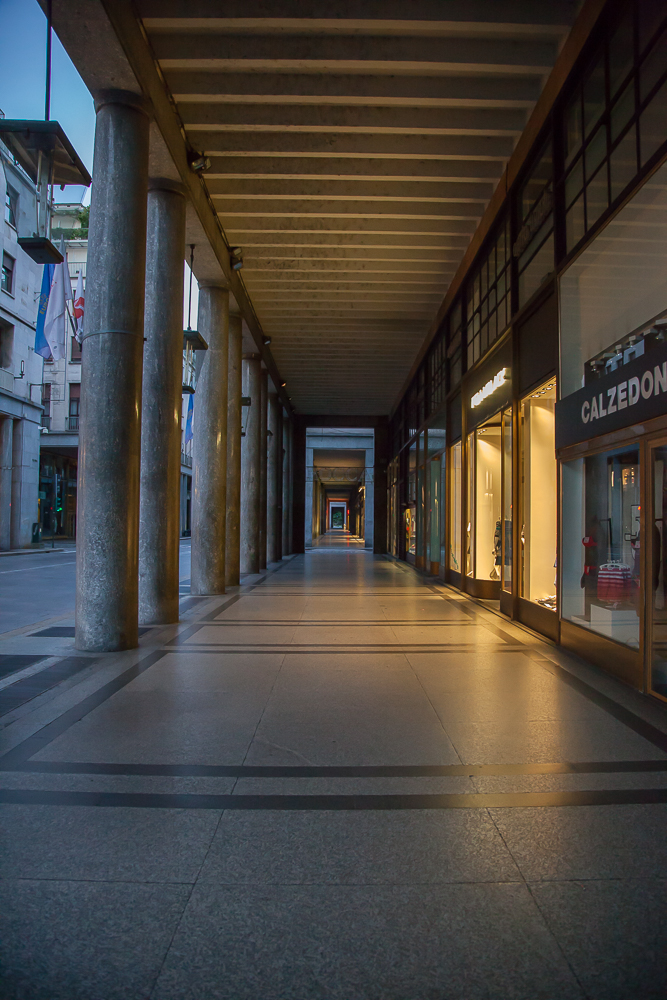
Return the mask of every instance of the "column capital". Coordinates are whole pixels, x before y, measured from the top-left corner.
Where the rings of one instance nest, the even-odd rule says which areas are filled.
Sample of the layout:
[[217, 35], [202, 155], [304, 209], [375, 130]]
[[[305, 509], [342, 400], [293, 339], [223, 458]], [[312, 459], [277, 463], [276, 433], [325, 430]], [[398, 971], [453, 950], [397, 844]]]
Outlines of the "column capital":
[[143, 95], [120, 89], [103, 89], [93, 92], [96, 114], [104, 106], [110, 104], [115, 104], [133, 108], [149, 118], [151, 117], [151, 107], [149, 101]]
[[186, 187], [180, 182], [169, 178], [159, 177], [149, 177], [148, 182], [148, 191], [167, 191], [185, 197], [186, 193]]

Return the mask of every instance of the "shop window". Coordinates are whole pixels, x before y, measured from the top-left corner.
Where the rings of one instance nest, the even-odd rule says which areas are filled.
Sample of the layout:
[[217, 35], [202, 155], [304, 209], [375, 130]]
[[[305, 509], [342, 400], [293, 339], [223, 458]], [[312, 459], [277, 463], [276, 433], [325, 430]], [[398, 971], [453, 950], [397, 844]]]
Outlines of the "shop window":
[[449, 508], [449, 552], [448, 563], [449, 569], [461, 573], [462, 539], [461, 534], [462, 522], [462, 444], [460, 440], [450, 448]]
[[577, 459], [562, 465], [562, 618], [635, 649], [639, 648], [640, 626], [639, 602], [640, 596], [640, 461], [638, 448], [630, 447]]
[[513, 544], [513, 535], [512, 531], [513, 517], [513, 435], [512, 409], [507, 409], [502, 416], [502, 520], [503, 532], [502, 543], [503, 549], [502, 568], [502, 589], [508, 592], [512, 592]]
[[428, 429], [427, 436], [427, 482], [428, 498], [427, 502], [428, 518], [426, 549], [427, 570], [438, 571], [432, 566], [441, 562], [441, 548], [443, 489], [444, 481], [444, 456], [446, 440], [444, 420], [439, 427], [437, 423]]
[[414, 558], [416, 555], [416, 520], [414, 507], [408, 507], [405, 511], [405, 532], [406, 554]]
[[15, 229], [17, 228], [18, 210], [18, 200], [19, 196], [17, 191], [7, 184], [6, 190], [5, 203], [5, 220]]
[[650, 549], [646, 563], [650, 576], [647, 582], [647, 608], [649, 619], [649, 675], [651, 691], [667, 701], [667, 447], [663, 444], [651, 449], [652, 486], [651, 533], [646, 542]]
[[474, 579], [500, 581], [502, 562], [501, 499], [501, 420], [498, 416], [468, 435], [468, 499], [466, 542], [466, 574]]
[[556, 608], [557, 499], [557, 465], [555, 455], [555, 420], [556, 382], [553, 378], [522, 400], [520, 421], [521, 443], [520, 447], [521, 475], [520, 596], [555, 612]]
[[13, 294], [14, 281], [15, 259], [5, 252], [3, 252], [2, 259], [2, 269], [0, 281], [0, 288], [9, 294]]

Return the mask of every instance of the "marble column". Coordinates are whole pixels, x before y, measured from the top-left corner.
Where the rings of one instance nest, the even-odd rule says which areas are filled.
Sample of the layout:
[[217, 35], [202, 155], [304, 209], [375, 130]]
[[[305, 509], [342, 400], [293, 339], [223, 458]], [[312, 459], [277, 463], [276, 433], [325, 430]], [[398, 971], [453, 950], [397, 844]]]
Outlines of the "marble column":
[[283, 409], [283, 416], [282, 447], [283, 451], [282, 466], [282, 557], [289, 555], [291, 551], [291, 540], [289, 536], [289, 491], [290, 487], [289, 448], [290, 422], [286, 412]]
[[183, 265], [185, 241], [185, 190], [181, 184], [167, 180], [149, 180], [147, 215], [147, 234], [141, 456], [139, 551], [139, 621], [146, 624], [164, 624], [179, 621], [180, 460], [181, 434], [183, 344]]
[[267, 483], [267, 563], [278, 562], [282, 557], [282, 453], [283, 449], [282, 436], [282, 408], [277, 392], [268, 392], [268, 428]]
[[242, 318], [234, 314], [229, 320], [228, 414], [227, 439], [227, 502], [226, 525], [226, 586], [238, 586], [240, 582], [241, 482], [242, 408], [241, 404], [242, 386]]
[[123, 91], [107, 91], [96, 94], [96, 123], [82, 363], [78, 474], [76, 605], [76, 649], [91, 651], [116, 651], [138, 646], [138, 559], [141, 408], [149, 127], [149, 119], [143, 97]]
[[225, 590], [227, 455], [227, 431], [229, 292], [222, 286], [201, 284], [199, 292], [199, 307], [198, 330], [209, 345], [196, 387], [194, 411], [193, 502], [192, 524], [191, 593], [195, 595], [223, 594]]
[[241, 457], [241, 538], [240, 571], [245, 574], [254, 574], [259, 573], [260, 478], [261, 406], [261, 361], [259, 354], [245, 354], [242, 360], [242, 393], [251, 398], [251, 406], [242, 409], [245, 426], [245, 434], [242, 438]]
[[260, 403], [260, 507], [259, 530], [259, 570], [265, 570], [267, 565], [267, 470], [268, 448], [268, 372], [262, 368], [260, 386], [261, 390]]
[[13, 421], [11, 417], [0, 417], [0, 551], [6, 551], [10, 549], [11, 539], [11, 509], [12, 487], [12, 461]]

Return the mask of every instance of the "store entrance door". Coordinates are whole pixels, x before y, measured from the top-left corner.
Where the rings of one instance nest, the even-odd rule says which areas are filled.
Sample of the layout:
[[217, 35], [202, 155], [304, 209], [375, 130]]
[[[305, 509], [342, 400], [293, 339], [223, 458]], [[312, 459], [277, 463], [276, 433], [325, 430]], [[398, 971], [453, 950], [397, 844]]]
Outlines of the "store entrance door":
[[653, 694], [667, 700], [667, 443], [660, 443], [650, 447], [650, 507], [646, 524], [650, 527], [647, 542], [646, 586], [648, 677], [649, 688]]

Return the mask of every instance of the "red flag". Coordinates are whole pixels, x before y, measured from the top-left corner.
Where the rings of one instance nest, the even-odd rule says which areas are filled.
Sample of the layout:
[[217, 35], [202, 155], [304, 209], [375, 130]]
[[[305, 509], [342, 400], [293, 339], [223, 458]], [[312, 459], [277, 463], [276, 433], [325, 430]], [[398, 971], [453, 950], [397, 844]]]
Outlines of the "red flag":
[[83, 273], [81, 269], [78, 273], [76, 289], [73, 304], [73, 311], [76, 322], [76, 339], [80, 344], [82, 339], [85, 302], [84, 286], [83, 281]]

